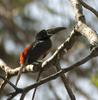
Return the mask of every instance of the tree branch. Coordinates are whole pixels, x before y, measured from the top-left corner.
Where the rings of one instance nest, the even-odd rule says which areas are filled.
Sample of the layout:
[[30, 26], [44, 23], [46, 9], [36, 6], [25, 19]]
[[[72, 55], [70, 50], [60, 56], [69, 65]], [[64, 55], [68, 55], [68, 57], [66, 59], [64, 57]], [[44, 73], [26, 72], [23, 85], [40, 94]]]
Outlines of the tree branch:
[[[98, 36], [96, 32], [87, 25], [86, 24], [85, 16], [83, 15], [83, 11], [82, 7], [81, 2], [80, 0], [70, 0], [70, 1], [72, 4], [74, 9], [76, 21], [77, 22], [75, 26], [75, 29], [72, 30], [71, 34], [65, 42], [58, 47], [58, 48], [52, 56], [41, 64], [42, 69], [45, 70], [49, 68], [51, 64], [56, 65], [56, 62], [58, 55], [62, 54], [63, 50], [66, 49], [66, 51], [67, 51], [72, 48], [72, 47], [77, 40], [77, 38], [78, 38], [82, 35], [86, 38], [91, 46], [93, 46], [92, 52], [86, 57], [80, 61], [67, 68], [61, 70], [59, 67], [58, 71], [59, 69], [60, 71], [50, 76], [45, 78], [34, 84], [25, 88], [20, 91], [19, 90], [16, 86], [15, 90], [16, 91], [12, 93], [10, 98], [12, 98], [16, 96], [16, 95], [20, 93], [22, 94], [21, 96], [21, 100], [23, 100], [25, 96], [26, 93], [32, 89], [37, 87], [51, 80], [53, 80], [60, 76], [63, 78], [61, 79], [65, 78], [65, 79], [67, 78], [63, 76], [64, 74], [65, 73], [72, 70], [77, 67], [83, 64], [94, 57], [98, 56]], [[17, 74], [20, 69], [20, 67], [13, 69], [6, 65], [2, 66], [0, 66], [1, 69], [6, 73], [7, 77], [11, 77], [15, 75], [17, 75]], [[33, 64], [32, 66], [31, 66], [24, 68], [23, 72], [28, 72], [32, 71], [35, 72], [34, 69], [35, 68]], [[70, 90], [71, 92], [69, 94], [71, 98], [71, 95], [73, 95], [74, 98], [74, 95], [72, 93], [71, 88]], [[65, 81], [64, 85], [66, 85], [66, 80], [63, 80], [63, 82]], [[3, 78], [6, 81], [4, 82], [8, 82], [8, 80], [6, 80]], [[64, 86], [67, 87], [68, 90], [68, 86]], [[2, 84], [1, 88], [3, 86]], [[73, 98], [72, 100], [74, 100]], [[95, 47], [97, 48], [94, 48]], [[68, 91], [69, 93], [69, 90]]]
[[72, 70], [81, 65], [88, 61], [94, 57], [98, 56], [98, 47], [96, 48], [94, 48], [90, 54], [91, 55], [89, 55], [83, 59], [72, 65], [68, 67], [63, 69], [52, 75], [42, 79], [38, 82], [34, 84], [24, 88], [23, 91], [18, 92], [16, 91], [12, 93], [11, 92], [11, 97], [15, 97], [12, 95], [15, 94], [15, 96], [19, 94], [20, 93], [24, 94], [25, 92], [25, 94], [32, 89], [37, 87], [45, 83], [55, 79], [62, 75], [62, 74]]
[[82, 0], [79, 0], [82, 5], [83, 6], [87, 9], [89, 10], [94, 14], [95, 14], [96, 17], [98, 17], [98, 11], [97, 11], [89, 5]]
[[[64, 49], [66, 48], [66, 50], [68, 50], [72, 47], [76, 40], [77, 40], [78, 36], [80, 36], [78, 33], [73, 30], [71, 33], [71, 34], [67, 40], [62, 44], [61, 44], [52, 56], [48, 59], [42, 63], [42, 67], [44, 71], [45, 70], [49, 68], [51, 64], [54, 64], [55, 66], [55, 61], [57, 56], [59, 55], [57, 54], [61, 54]], [[7, 75], [11, 77], [15, 75], [17, 75], [17, 74], [20, 69], [20, 67], [13, 69], [12, 68], [8, 66], [3, 65], [1, 66], [0, 67], [6, 74], [7, 72]], [[32, 66], [26, 66], [26, 68], [22, 71], [25, 72], [30, 72], [30, 71], [34, 72], [33, 69], [35, 68], [33, 64]], [[1, 88], [3, 85], [2, 83], [2, 85]]]
[[74, 10], [77, 23], [75, 27], [75, 30], [85, 37], [86, 37], [86, 38], [90, 44], [90, 45], [96, 47], [94, 46], [98, 46], [98, 36], [96, 32], [88, 26], [86, 24], [85, 18], [83, 14], [83, 11], [82, 6], [80, 2], [80, 0], [70, 0], [71, 4], [72, 3]]

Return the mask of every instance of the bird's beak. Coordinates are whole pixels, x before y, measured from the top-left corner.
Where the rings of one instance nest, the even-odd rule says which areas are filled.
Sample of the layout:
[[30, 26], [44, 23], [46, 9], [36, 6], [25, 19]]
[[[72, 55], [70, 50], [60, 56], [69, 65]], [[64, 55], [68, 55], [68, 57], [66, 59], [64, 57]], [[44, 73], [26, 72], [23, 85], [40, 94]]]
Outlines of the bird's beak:
[[55, 27], [57, 28], [52, 28], [47, 30], [48, 34], [48, 36], [52, 36], [52, 35], [57, 33], [66, 29], [66, 27]]

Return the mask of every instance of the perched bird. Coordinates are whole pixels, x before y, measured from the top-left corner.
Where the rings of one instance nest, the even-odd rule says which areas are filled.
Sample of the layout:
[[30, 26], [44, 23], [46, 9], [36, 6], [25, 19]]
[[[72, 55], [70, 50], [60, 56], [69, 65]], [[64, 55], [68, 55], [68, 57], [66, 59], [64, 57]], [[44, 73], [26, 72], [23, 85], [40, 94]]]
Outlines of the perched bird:
[[28, 47], [24, 48], [24, 50], [20, 55], [20, 63], [21, 67], [19, 72], [18, 75], [16, 82], [16, 86], [18, 82], [23, 69], [27, 64], [34, 64], [32, 63], [37, 62], [37, 60], [44, 58], [49, 52], [52, 46], [52, 43], [50, 37], [56, 33], [57, 33], [67, 28], [63, 27], [58, 27], [56, 28], [49, 29], [47, 30], [43, 30], [38, 33], [37, 34], [35, 38], [35, 42], [33, 43]]

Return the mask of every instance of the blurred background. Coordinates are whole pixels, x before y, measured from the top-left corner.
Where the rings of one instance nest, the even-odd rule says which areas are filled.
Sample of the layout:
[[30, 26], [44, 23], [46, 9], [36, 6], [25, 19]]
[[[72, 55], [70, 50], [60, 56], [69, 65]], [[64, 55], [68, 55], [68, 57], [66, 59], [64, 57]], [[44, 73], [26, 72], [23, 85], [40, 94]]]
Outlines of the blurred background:
[[[51, 51], [48, 57], [52, 55], [59, 45], [64, 42], [69, 35], [75, 24], [75, 17], [73, 9], [69, 0], [0, 0], [0, 59], [4, 61], [7, 65], [14, 67], [20, 66], [19, 65], [19, 53], [24, 50], [22, 49], [28, 44], [33, 42], [35, 37], [36, 33], [43, 29], [53, 28], [54, 27], [63, 26], [67, 27], [67, 30], [60, 33], [52, 38], [53, 46]], [[74, 70], [66, 74], [70, 82], [73, 91], [75, 95], [77, 100], [98, 100], [98, 58], [95, 58]], [[62, 82], [59, 78], [55, 80], [43, 85], [38, 88], [36, 95], [35, 100], [70, 100]], [[85, 38], [81, 37], [81, 38], [77, 40], [77, 41], [71, 50], [60, 59], [60, 63], [62, 68], [68, 67], [68, 66], [73, 64], [89, 54], [90, 53], [89, 46], [89, 45]], [[83, 8], [83, 12], [84, 14], [88, 25], [92, 27], [94, 30], [98, 31], [98, 19], [89, 11]], [[19, 83], [19, 87], [24, 87], [36, 82], [36, 73], [30, 73], [26, 74], [23, 74], [21, 78]], [[8, 96], [6, 96], [9, 92], [13, 91], [11, 87], [7, 84], [5, 88], [0, 96], [0, 100], [6, 100]], [[98, 10], [98, 1], [96, 0], [85, 0], [87, 3], [97, 10]], [[33, 90], [32, 92], [31, 90], [26, 96], [25, 100], [31, 99]], [[52, 68], [48, 70], [49, 75], [50, 74], [55, 72], [52, 66]], [[16, 79], [16, 75], [9, 80], [15, 83]], [[4, 75], [4, 73], [0, 68], [0, 73]], [[13, 100], [18, 100], [20, 96], [18, 96]], [[44, 74], [44, 76], [48, 76], [46, 75]]]

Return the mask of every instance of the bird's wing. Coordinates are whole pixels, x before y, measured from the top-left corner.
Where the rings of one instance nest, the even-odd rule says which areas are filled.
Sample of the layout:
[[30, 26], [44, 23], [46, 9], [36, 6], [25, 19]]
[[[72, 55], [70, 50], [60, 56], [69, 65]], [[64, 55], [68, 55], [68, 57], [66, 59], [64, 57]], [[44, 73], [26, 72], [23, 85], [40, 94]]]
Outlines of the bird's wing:
[[39, 41], [32, 47], [34, 48], [30, 48], [27, 59], [27, 61], [30, 65], [31, 64], [43, 56], [46, 55], [47, 51], [51, 48], [51, 40], [46, 40], [48, 41]]

